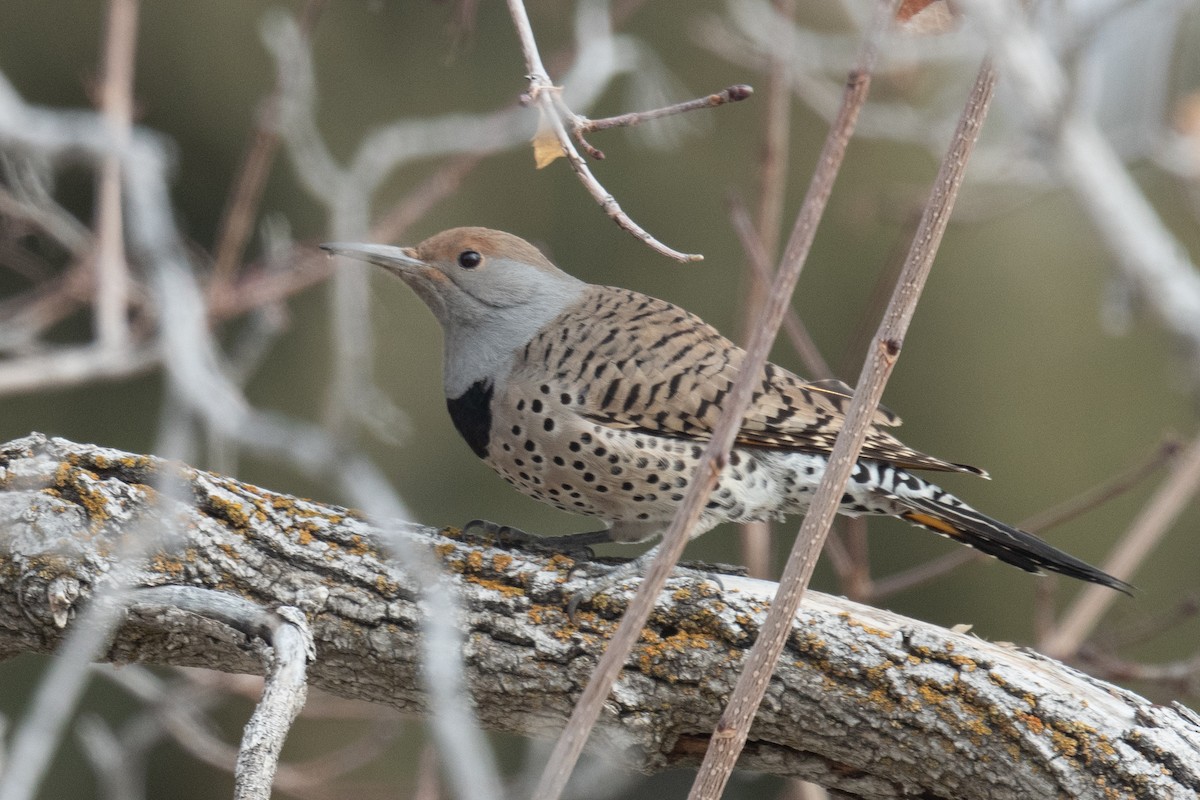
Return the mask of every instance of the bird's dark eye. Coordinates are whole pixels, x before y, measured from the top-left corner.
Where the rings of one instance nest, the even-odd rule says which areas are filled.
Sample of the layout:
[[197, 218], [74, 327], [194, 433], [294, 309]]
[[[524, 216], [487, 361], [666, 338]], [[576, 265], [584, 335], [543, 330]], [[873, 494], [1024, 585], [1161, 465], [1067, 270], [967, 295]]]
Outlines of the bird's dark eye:
[[472, 269], [478, 266], [483, 261], [482, 257], [477, 251], [471, 250], [465, 250], [458, 255], [458, 264], [465, 269]]

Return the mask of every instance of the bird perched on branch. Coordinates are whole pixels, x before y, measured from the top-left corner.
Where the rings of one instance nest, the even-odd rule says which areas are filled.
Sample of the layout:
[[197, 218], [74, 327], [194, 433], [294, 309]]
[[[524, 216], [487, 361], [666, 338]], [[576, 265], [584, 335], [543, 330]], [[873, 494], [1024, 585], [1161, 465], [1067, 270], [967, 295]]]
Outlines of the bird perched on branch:
[[[554, 266], [536, 247], [513, 235], [476, 226], [446, 230], [411, 248], [337, 243], [322, 245], [327, 251], [377, 264], [402, 279], [427, 304], [444, 329], [444, 387], [452, 422], [474, 452], [518, 490], [556, 508], [604, 520], [603, 530], [544, 539], [552, 546], [579, 547], [602, 542], [639, 542], [665, 532], [687, 488], [744, 357], [744, 351], [698, 317], [670, 303], [631, 290], [587, 284]], [[702, 534], [723, 521], [746, 522], [805, 512], [822, 476], [853, 390], [838, 381], [807, 381], [778, 366], [767, 363], [731, 455], [692, 535]], [[984, 473], [979, 469], [926, 455], [903, 444], [887, 430], [901, 420], [880, 408], [840, 504], [842, 515], [894, 515], [1031, 572], [1051, 571], [1128, 592], [1125, 583], [1023, 531], [982, 514], [913, 471]]]

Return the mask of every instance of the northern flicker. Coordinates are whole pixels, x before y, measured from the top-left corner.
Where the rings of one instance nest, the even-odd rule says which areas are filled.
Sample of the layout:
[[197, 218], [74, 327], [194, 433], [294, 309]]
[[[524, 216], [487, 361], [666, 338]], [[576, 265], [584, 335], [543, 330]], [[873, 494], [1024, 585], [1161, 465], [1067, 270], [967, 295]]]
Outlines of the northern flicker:
[[[444, 330], [444, 389], [452, 422], [474, 452], [519, 491], [559, 509], [603, 519], [605, 530], [554, 538], [557, 545], [644, 541], [665, 531], [681, 501], [745, 353], [699, 317], [668, 302], [626, 289], [587, 284], [554, 266], [536, 247], [513, 235], [476, 226], [446, 230], [411, 248], [337, 243], [322, 245], [327, 251], [377, 264], [401, 278], [428, 305]], [[698, 535], [725, 521], [743, 522], [805, 512], [822, 475], [853, 390], [838, 381], [806, 381], [779, 366], [767, 364], [734, 448], [693, 534]], [[929, 456], [904, 445], [887, 430], [901, 420], [880, 409], [841, 501], [840, 513], [892, 515], [951, 538], [1033, 573], [1047, 570], [1128, 592], [1129, 585], [1021, 530], [985, 516], [912, 470], [985, 474], [982, 470]]]

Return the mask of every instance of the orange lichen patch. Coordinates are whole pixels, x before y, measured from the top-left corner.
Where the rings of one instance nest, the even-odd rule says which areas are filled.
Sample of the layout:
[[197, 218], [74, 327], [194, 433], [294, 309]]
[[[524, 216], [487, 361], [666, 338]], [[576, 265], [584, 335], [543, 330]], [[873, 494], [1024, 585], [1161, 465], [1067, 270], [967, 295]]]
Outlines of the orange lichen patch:
[[297, 532], [297, 542], [301, 545], [306, 547], [312, 544], [315, 538], [310, 530], [306, 528], [300, 528]]
[[207, 505], [235, 528], [243, 530], [250, 526], [251, 512], [240, 502], [215, 494], [207, 497]]
[[858, 628], [866, 633], [870, 634], [877, 637], [887, 639], [893, 637], [893, 632], [869, 625], [848, 612], [841, 612], [838, 616], [848, 625]]
[[559, 570], [568, 571], [572, 570], [575, 566], [575, 560], [563, 554], [554, 554], [549, 558], [548, 563], [551, 567]]
[[273, 510], [286, 512], [291, 515], [299, 516], [303, 515], [303, 509], [296, 503], [295, 499], [282, 495], [271, 495], [264, 498], [264, 502]]
[[96, 489], [96, 485], [102, 480], [95, 472], [74, 466], [74, 462], [78, 461], [78, 457], [72, 456], [57, 466], [54, 479], [55, 487], [69, 496], [73, 496], [84, 509], [94, 527], [110, 518], [107, 500], [103, 494]]
[[218, 543], [217, 546], [225, 555], [231, 559], [236, 559], [238, 556], [238, 551], [231, 544], [225, 543]]
[[974, 659], [964, 655], [952, 655], [947, 658], [946, 661], [966, 672], [972, 672], [979, 666]]
[[1070, 758], [1074, 757], [1078, 754], [1079, 750], [1077, 741], [1066, 735], [1057, 731], [1051, 731], [1051, 740], [1059, 753]]
[[150, 566], [152, 571], [178, 578], [182, 576], [185, 570], [185, 562], [160, 552], [154, 554], [150, 560]]
[[[627, 605], [623, 602], [618, 601], [613, 597], [603, 592], [592, 596], [588, 603], [597, 614], [597, 619], [601, 619], [600, 615], [607, 613], [613, 616], [619, 616], [624, 613]], [[576, 617], [582, 616], [577, 613]]]
[[376, 575], [375, 584], [376, 591], [385, 596], [394, 596], [399, 593], [400, 587], [398, 583], [390, 580], [383, 574]]
[[809, 631], [796, 632], [791, 638], [793, 648], [804, 654], [826, 656], [828, 653], [828, 644], [824, 639]]
[[1058, 751], [1065, 756], [1077, 759], [1086, 764], [1097, 758], [1112, 759], [1117, 756], [1117, 752], [1110, 741], [1091, 726], [1069, 721], [1055, 721], [1050, 723], [1051, 731], [1051, 740]]
[[681, 630], [667, 637], [660, 637], [652, 631], [642, 631], [643, 643], [638, 647], [636, 656], [639, 670], [644, 674], [674, 683], [680, 678], [672, 670], [675, 655], [711, 648], [712, 643], [709, 637], [690, 633]]
[[980, 706], [976, 699], [968, 692], [963, 691], [961, 684], [944, 685], [928, 682], [917, 686], [916, 690], [923, 706], [934, 711], [946, 723], [967, 736], [973, 744], [980, 745], [988, 737], [993, 735], [995, 729], [990, 722], [998, 722], [1001, 728], [1010, 728], [1008, 722], [991, 706]]
[[475, 572], [479, 572], [483, 570], [484, 566], [483, 553], [478, 550], [471, 550], [466, 557], [466, 567]]
[[377, 555], [375, 550], [360, 534], [352, 534], [349, 538], [349, 545], [348, 552], [353, 556], [358, 556]]
[[1046, 727], [1043, 721], [1035, 715], [1025, 712], [1017, 712], [1014, 717], [1024, 724], [1033, 734], [1042, 735], [1045, 731]]
[[129, 470], [145, 470], [154, 466], [154, 460], [151, 456], [127, 454], [118, 459], [118, 464], [123, 468]]
[[475, 584], [485, 589], [499, 593], [507, 597], [512, 597], [524, 595], [524, 590], [520, 587], [502, 583], [498, 581], [486, 579], [473, 575], [466, 575], [464, 580]]

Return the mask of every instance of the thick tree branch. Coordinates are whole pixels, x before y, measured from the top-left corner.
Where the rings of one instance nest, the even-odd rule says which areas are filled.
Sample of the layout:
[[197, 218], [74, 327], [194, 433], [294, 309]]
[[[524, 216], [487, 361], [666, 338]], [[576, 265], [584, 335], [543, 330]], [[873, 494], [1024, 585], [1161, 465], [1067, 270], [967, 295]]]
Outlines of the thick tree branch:
[[[1043, 796], [1173, 798], [1200, 791], [1200, 717], [1181, 706], [1162, 707], [1033, 653], [986, 642], [849, 601], [808, 593], [742, 757], [743, 767], [807, 779], [862, 797], [1026, 798]], [[34, 435], [0, 447], [0, 660], [24, 652], [53, 652], [78, 611], [109, 580], [121, 539], [136, 525], [184, 530], [183, 542], [167, 543], [121, 571], [138, 586], [188, 587], [255, 604], [271, 617], [299, 609], [314, 639], [316, 658], [308, 667], [309, 682], [342, 696], [365, 699], [423, 715], [429, 710], [421, 670], [419, 590], [402, 566], [382, 555], [383, 535], [353, 511], [290, 497], [159, 459]], [[500, 550], [413, 525], [405, 535], [433, 552], [448, 570], [463, 607], [465, 675], [481, 722], [494, 729], [545, 738], [561, 727], [630, 598], [628, 590], [600, 597], [570, 625], [565, 612], [573, 562], [563, 556]], [[628, 660], [592, 741], [630, 766], [648, 772], [697, 762], [775, 590], [774, 584], [727, 576], [723, 592], [685, 580], [670, 584]], [[103, 656], [110, 661], [203, 666], [230, 672], [262, 672], [262, 646], [254, 629], [163, 603], [170, 593], [157, 593], [152, 611], [134, 602]], [[151, 490], [167, 470], [184, 480], [186, 503]]]

